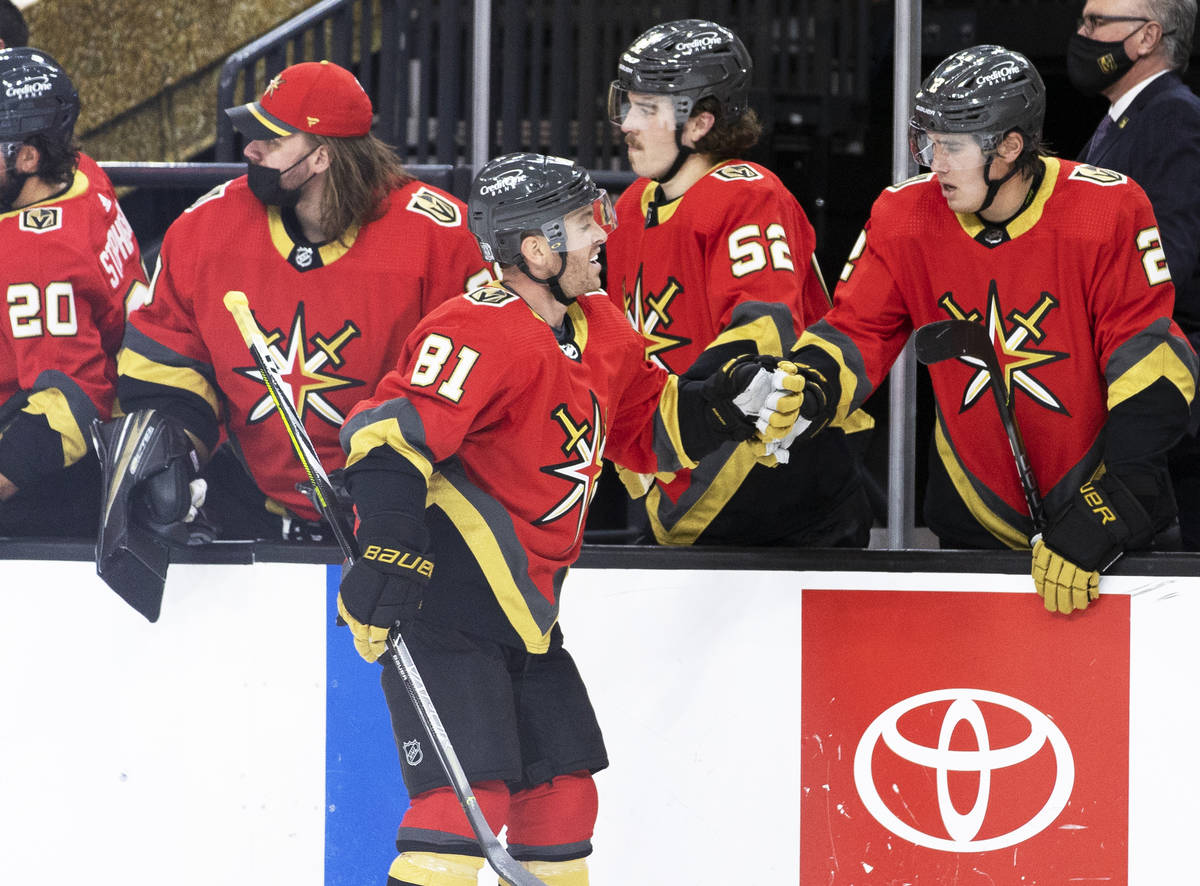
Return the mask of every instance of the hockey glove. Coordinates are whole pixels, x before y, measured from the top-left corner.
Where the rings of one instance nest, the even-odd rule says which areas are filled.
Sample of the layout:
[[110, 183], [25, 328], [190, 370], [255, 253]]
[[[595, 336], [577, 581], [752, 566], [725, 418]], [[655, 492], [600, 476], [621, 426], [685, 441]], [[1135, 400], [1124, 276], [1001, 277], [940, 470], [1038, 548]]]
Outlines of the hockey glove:
[[1143, 546], [1152, 539], [1154, 531], [1149, 513], [1121, 479], [1110, 472], [1098, 480], [1086, 482], [1040, 538], [1033, 539], [1032, 578], [1047, 610], [1065, 614], [1084, 609], [1099, 596], [1099, 574], [1113, 563], [1127, 548]]
[[388, 633], [393, 627], [415, 617], [421, 606], [425, 588], [433, 571], [433, 562], [416, 552], [370, 535], [360, 528], [358, 537], [363, 553], [342, 578], [337, 601], [338, 611], [352, 632], [356, 649], [367, 662], [374, 662], [385, 652]]
[[[105, 477], [106, 496], [127, 496], [133, 521], [172, 543], [183, 545], [212, 541], [216, 531], [200, 516], [207, 492], [206, 482], [200, 476], [200, 459], [192, 442], [182, 425], [157, 410], [139, 410], [126, 416], [98, 425], [94, 434]], [[114, 505], [114, 501], [106, 501], [106, 514]]]
[[797, 392], [786, 402], [795, 408], [781, 414], [781, 418], [790, 418], [790, 423], [779, 433], [767, 437], [766, 455], [775, 457], [779, 463], [786, 463], [789, 459], [788, 448], [798, 439], [807, 439], [822, 430], [831, 418], [828, 386], [825, 376], [813, 367], [782, 360], [778, 368], [791, 372], [790, 390]]
[[736, 440], [747, 440], [757, 435], [765, 439], [785, 434], [791, 422], [786, 413], [799, 407], [795, 375], [780, 368], [779, 358], [746, 354], [729, 361], [705, 380], [701, 388], [701, 395], [706, 404], [706, 419], [711, 430], [723, 437]]

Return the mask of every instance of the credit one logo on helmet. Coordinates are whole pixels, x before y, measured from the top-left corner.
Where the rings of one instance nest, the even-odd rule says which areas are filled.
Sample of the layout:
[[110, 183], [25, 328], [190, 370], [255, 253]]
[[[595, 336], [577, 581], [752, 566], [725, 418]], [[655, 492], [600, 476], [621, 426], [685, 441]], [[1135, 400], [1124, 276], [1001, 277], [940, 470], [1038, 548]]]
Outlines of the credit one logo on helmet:
[[705, 51], [721, 45], [723, 41], [721, 35], [717, 34], [701, 34], [687, 41], [676, 42], [674, 49], [682, 54], [691, 54], [700, 51]]
[[494, 181], [480, 186], [479, 190], [480, 194], [487, 196], [498, 194], [512, 189], [527, 180], [527, 175], [523, 172], [519, 171], [502, 176]]
[[998, 82], [1003, 82], [1011, 79], [1020, 73], [1020, 69], [1014, 64], [1010, 64], [980, 76], [976, 77], [976, 84], [981, 86], [994, 84]]
[[[1010, 696], [986, 690], [958, 688], [920, 693], [891, 706], [870, 723], [859, 742], [854, 757], [854, 782], [867, 811], [888, 831], [918, 846], [949, 852], [985, 852], [1017, 845], [1048, 827], [1065, 808], [1074, 785], [1074, 760], [1065, 736], [1045, 714], [1028, 704]], [[872, 763], [880, 741], [898, 757], [917, 766], [934, 770], [938, 809], [948, 838], [928, 833], [901, 819], [885, 802]], [[1020, 777], [1019, 767], [1048, 745], [1054, 757], [1055, 775], [1045, 804], [1027, 822], [1006, 833], [977, 839], [988, 817], [988, 805], [994, 772], [1000, 777]], [[991, 748], [985, 714], [980, 705], [1001, 707], [1028, 721], [1028, 736], [1013, 745]], [[900, 722], [906, 714], [928, 712], [945, 704], [937, 747], [916, 743], [905, 737]], [[949, 776], [951, 772], [978, 773], [978, 786], [974, 804], [968, 812], [960, 813], [950, 797]], [[951, 739], [958, 724], [966, 724], [974, 734], [975, 750], [951, 750]]]
[[10, 98], [37, 98], [43, 93], [51, 90], [53, 86], [49, 79], [43, 76], [41, 79], [31, 80], [18, 86], [9, 86], [6, 90], [6, 96]]

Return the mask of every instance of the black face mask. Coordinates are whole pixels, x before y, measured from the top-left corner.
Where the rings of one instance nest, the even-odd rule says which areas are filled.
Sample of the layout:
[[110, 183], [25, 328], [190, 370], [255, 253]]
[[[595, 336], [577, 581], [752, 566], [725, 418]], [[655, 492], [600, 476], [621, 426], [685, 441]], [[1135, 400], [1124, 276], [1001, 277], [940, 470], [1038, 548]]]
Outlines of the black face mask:
[[283, 208], [293, 208], [298, 204], [303, 186], [316, 174], [311, 175], [295, 188], [284, 188], [281, 184], [281, 176], [301, 163], [318, 148], [314, 147], [312, 151], [302, 157], [284, 171], [248, 162], [247, 167], [248, 186], [252, 193], [265, 205]]
[[1124, 50], [1125, 39], [1118, 41], [1100, 41], [1075, 33], [1070, 36], [1067, 55], [1067, 69], [1069, 80], [1076, 89], [1085, 95], [1097, 95], [1121, 78], [1135, 63]]

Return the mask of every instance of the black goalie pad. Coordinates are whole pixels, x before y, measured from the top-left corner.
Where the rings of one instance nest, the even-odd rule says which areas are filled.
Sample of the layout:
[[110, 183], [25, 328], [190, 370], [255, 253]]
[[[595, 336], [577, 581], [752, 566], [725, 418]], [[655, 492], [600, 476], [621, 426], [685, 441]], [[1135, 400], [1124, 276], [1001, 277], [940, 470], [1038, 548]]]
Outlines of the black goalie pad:
[[[166, 498], [184, 498], [188, 495], [186, 478], [178, 490], [179, 482], [162, 483], [172, 466], [181, 459], [195, 459], [194, 451], [183, 430], [156, 410], [139, 410], [127, 416], [107, 422], [93, 421], [92, 436], [102, 468], [103, 495], [96, 552], [97, 573], [117, 594], [152, 623], [159, 617], [170, 554], [168, 539], [148, 526], [158, 514], [152, 512], [177, 511], [181, 504], [162, 501], [162, 488], [168, 490]], [[161, 479], [152, 486], [161, 488], [142, 491], [157, 492], [144, 503], [134, 496], [135, 490], [148, 479], [157, 476]]]

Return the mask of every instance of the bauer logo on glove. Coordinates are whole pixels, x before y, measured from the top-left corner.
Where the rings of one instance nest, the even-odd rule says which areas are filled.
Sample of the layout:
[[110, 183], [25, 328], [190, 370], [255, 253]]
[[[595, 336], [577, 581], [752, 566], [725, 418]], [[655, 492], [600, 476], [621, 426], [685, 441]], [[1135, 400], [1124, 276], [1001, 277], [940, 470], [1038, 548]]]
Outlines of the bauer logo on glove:
[[399, 550], [374, 544], [369, 544], [362, 553], [362, 558], [380, 565], [392, 566], [400, 570], [412, 570], [427, 578], [432, 577], [433, 567], [433, 562], [412, 552]]

